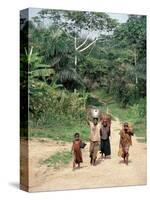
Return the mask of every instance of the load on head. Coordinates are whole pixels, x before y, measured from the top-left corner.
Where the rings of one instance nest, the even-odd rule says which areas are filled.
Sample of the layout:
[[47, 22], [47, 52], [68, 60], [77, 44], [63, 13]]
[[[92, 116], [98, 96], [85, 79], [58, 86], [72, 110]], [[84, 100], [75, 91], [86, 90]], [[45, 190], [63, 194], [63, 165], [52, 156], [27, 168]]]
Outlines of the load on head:
[[89, 121], [96, 122], [100, 121], [100, 116], [101, 114], [99, 109], [97, 108], [88, 108], [87, 111], [87, 117]]
[[104, 113], [103, 113], [97, 108], [88, 108], [87, 111], [87, 116], [88, 120], [94, 122], [92, 123], [97, 124], [100, 120], [102, 123], [102, 125], [104, 121], [107, 121], [107, 123], [110, 127], [111, 125], [111, 115]]

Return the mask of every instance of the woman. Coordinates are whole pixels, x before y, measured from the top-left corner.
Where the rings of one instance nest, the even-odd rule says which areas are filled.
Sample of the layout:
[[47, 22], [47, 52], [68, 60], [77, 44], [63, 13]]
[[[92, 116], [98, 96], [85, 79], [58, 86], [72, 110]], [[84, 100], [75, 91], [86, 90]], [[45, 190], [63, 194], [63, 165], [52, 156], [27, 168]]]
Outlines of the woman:
[[100, 148], [102, 156], [103, 159], [103, 155], [104, 153], [105, 157], [112, 155], [111, 154], [110, 139], [109, 141], [110, 133], [110, 125], [109, 127], [107, 119], [104, 119], [102, 122], [102, 126], [100, 130], [100, 136], [101, 140], [100, 144]]

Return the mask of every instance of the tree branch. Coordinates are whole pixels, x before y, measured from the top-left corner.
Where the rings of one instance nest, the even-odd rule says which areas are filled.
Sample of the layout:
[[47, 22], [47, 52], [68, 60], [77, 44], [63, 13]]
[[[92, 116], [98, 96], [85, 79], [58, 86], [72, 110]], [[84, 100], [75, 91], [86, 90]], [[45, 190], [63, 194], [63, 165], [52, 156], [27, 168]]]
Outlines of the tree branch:
[[[77, 40], [75, 35], [74, 42], [75, 40], [74, 44], [75, 46], [74, 45], [75, 48], [75, 52], [77, 48], [76, 45]], [[75, 53], [75, 66], [77, 66], [77, 55]]]
[[82, 52], [89, 48], [89, 47], [95, 43], [98, 39], [99, 38], [96, 39], [87, 46], [84, 48], [78, 51], [81, 52]]
[[82, 44], [77, 47], [76, 46], [76, 50], [80, 50], [78, 49], [81, 48], [87, 41], [89, 37], [89, 36], [88, 34], [85, 40]]

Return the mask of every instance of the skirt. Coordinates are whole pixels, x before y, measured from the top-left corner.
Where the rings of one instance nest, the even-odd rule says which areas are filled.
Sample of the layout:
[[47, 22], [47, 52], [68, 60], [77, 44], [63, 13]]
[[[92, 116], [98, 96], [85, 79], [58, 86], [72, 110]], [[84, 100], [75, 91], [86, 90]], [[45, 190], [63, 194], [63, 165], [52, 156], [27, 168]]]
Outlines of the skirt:
[[104, 155], [107, 156], [111, 155], [111, 151], [110, 142], [109, 138], [105, 140], [101, 139], [100, 149], [102, 154], [106, 154]]

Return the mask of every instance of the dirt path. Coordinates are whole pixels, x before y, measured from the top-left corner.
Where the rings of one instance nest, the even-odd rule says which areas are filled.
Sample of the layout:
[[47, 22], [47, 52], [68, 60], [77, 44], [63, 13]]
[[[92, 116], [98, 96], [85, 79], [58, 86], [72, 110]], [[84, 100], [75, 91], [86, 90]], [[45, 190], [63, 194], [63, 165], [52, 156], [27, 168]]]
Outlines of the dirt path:
[[68, 166], [64, 167], [59, 170], [55, 170], [47, 167], [44, 165], [40, 165], [40, 160], [48, 157], [58, 151], [67, 149], [70, 150], [71, 144], [69, 143], [57, 142], [50, 140], [44, 140], [34, 139], [30, 141], [29, 149], [30, 153], [29, 165], [30, 167], [30, 191], [43, 191], [54, 190], [73, 189], [86, 188], [107, 187], [118, 186], [137, 185], [141, 185], [146, 184], [146, 143], [138, 143], [135, 137], [133, 137], [133, 145], [130, 149], [129, 165], [127, 166], [123, 163], [121, 159], [117, 156], [119, 137], [118, 133], [121, 126], [119, 121], [117, 120], [112, 122], [112, 135], [111, 142], [112, 154], [112, 158], [110, 159], [101, 160], [99, 155], [96, 166], [90, 166], [89, 161], [89, 143], [83, 151], [83, 157], [84, 161], [81, 168], [74, 171], [72, 171], [72, 161]]

